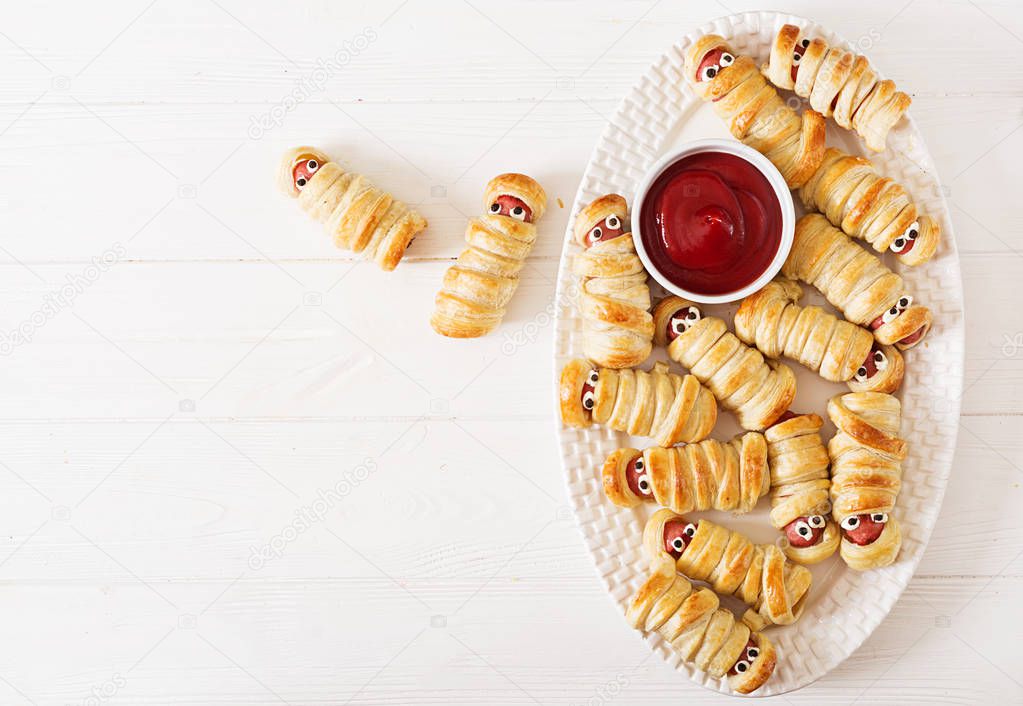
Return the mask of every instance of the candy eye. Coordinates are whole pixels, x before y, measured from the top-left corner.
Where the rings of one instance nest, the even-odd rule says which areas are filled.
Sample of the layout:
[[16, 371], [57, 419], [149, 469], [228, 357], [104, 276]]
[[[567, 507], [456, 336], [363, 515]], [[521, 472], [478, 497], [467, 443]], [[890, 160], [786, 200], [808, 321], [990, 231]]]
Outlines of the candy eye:
[[583, 406], [586, 410], [590, 410], [594, 409], [595, 399], [594, 391], [588, 390], [583, 394], [582, 401]]
[[880, 512], [882, 513], [874, 513], [871, 515], [871, 519], [874, 523], [881, 524], [888, 522], [888, 517], [887, 513]]
[[590, 233], [590, 239], [594, 241], [598, 241], [602, 239], [603, 233], [602, 229], [599, 227], [595, 227]]
[[826, 521], [824, 517], [820, 515], [812, 515], [807, 518], [809, 525], [813, 528], [819, 529], [824, 527], [826, 525]]
[[904, 295], [898, 301], [897, 305], [900, 311], [904, 311], [912, 304], [913, 300], [912, 296]]
[[859, 517], [854, 515], [846, 518], [840, 523], [841, 528], [845, 530], [850, 531], [855, 529], [859, 526], [860, 522]]
[[801, 62], [802, 54], [797, 52], [793, 54], [793, 65], [797, 65]]
[[634, 468], [638, 472], [644, 471], [645, 465], [643, 459], [640, 457], [635, 460]]
[[683, 552], [685, 548], [685, 542], [681, 537], [677, 537], [672, 540], [671, 545], [673, 549], [677, 552]]
[[881, 371], [886, 370], [888, 366], [888, 362], [887, 358], [883, 352], [879, 350], [874, 352], [874, 359], [877, 370]]
[[700, 81], [707, 81], [713, 79], [717, 74], [719, 70], [718, 65], [711, 65], [703, 68], [700, 75]]
[[719, 64], [721, 68], [725, 68], [731, 65], [734, 61], [734, 56], [729, 53], [724, 52], [719, 59]]
[[307, 181], [308, 180], [304, 177], [300, 177], [295, 181], [296, 186], [300, 189], [306, 185]]
[[514, 218], [521, 221], [525, 221], [525, 209], [520, 206], [516, 206], [511, 209], [510, 215]]
[[810, 526], [807, 522], [801, 520], [796, 523], [795, 526], [796, 533], [801, 537], [805, 538], [809, 538], [812, 534], [812, 530]]
[[501, 205], [496, 202], [491, 204], [490, 209], [489, 207], [490, 212], [495, 214], [500, 213], [501, 209]]
[[605, 224], [609, 230], [618, 230], [621, 226], [621, 222], [619, 218], [615, 215], [611, 215], [605, 220]]
[[747, 660], [752, 661], [758, 657], [760, 653], [759, 648], [754, 646], [748, 647], [746, 652]]
[[314, 172], [318, 169], [319, 165], [316, 160], [311, 159], [307, 161], [306, 165], [307, 169], [310, 173]]
[[637, 485], [643, 495], [650, 495], [650, 484], [648, 476], [644, 474], [638, 477]]
[[734, 666], [734, 671], [739, 674], [742, 674], [748, 671], [750, 667], [750, 663], [744, 660], [739, 660]]
[[598, 383], [599, 374], [597, 370], [591, 370], [588, 376], [587, 380], [589, 384], [594, 386]]
[[895, 253], [898, 254], [902, 252], [907, 244], [907, 238], [900, 236], [894, 240], [890, 247], [890, 250]]
[[857, 370], [855, 375], [855, 379], [859, 382], [865, 382], [868, 378], [868, 369], [864, 366], [860, 366]]
[[671, 322], [672, 330], [677, 334], [683, 334], [686, 330], [686, 325], [684, 321], [677, 319], [673, 318]]
[[882, 322], [885, 324], [889, 323], [895, 319], [902, 311], [898, 306], [894, 306], [887, 310], [882, 316]]
[[804, 38], [801, 42], [802, 47], [806, 48], [807, 47], [808, 47], [810, 43], [809, 39]]
[[690, 308], [686, 318], [688, 321], [695, 322], [699, 320], [701, 315], [698, 309]]
[[909, 227], [904, 235], [904, 236], [910, 240], [916, 240], [919, 234], [919, 230], [920, 226], [918, 221], [914, 221]]
[[692, 523], [688, 523], [684, 529], [682, 533], [691, 538], [695, 535], [696, 531], [696, 525]]

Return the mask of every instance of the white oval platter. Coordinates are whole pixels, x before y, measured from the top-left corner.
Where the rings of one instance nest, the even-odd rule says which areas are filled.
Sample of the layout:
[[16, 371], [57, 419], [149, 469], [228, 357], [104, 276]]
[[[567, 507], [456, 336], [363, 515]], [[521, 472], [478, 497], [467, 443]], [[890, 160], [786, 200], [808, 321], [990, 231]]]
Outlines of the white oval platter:
[[[898, 562], [882, 570], [860, 573], [847, 568], [837, 555], [813, 568], [814, 584], [804, 615], [793, 625], [770, 629], [780, 659], [774, 675], [754, 696], [771, 696], [798, 689], [822, 677], [856, 650], [888, 614], [914, 574], [936, 521], [952, 465], [958, 426], [964, 357], [963, 298], [959, 262], [948, 211], [927, 147], [909, 115], [890, 134], [886, 152], [869, 156], [882, 173], [904, 184], [927, 213], [941, 221], [944, 236], [936, 256], [926, 265], [910, 269], [888, 261], [906, 280], [917, 301], [931, 307], [936, 321], [925, 342], [906, 354], [906, 376], [899, 394], [903, 404], [903, 434], [911, 446], [895, 511], [905, 536]], [[772, 12], [751, 12], [720, 18], [686, 35], [658, 59], [624, 99], [596, 145], [573, 206], [573, 214], [597, 196], [616, 191], [632, 202], [635, 185], [661, 154], [683, 141], [709, 137], [729, 137], [725, 125], [690, 90], [682, 76], [683, 52], [690, 43], [705, 33], [720, 33], [738, 51], [765, 62], [773, 36], [783, 23], [798, 24], [810, 34], [870, 56], [871, 35], [851, 43], [829, 30], [801, 17]], [[623, 510], [603, 497], [599, 472], [605, 457], [626, 443], [644, 449], [649, 443], [598, 427], [581, 430], [562, 428], [559, 422], [558, 435], [568, 492], [582, 533], [600, 577], [623, 616], [631, 594], [643, 580], [649, 566], [641, 547], [642, 526], [654, 506]], [[570, 270], [571, 257], [580, 249], [571, 239], [571, 224], [566, 234], [558, 280], [554, 383], [565, 361], [582, 356], [581, 321], [575, 307], [576, 282]], [[792, 363], [799, 389], [793, 409], [825, 416], [825, 401], [845, 390]], [[754, 512], [739, 518], [716, 512], [703, 515], [741, 531], [760, 543], [776, 541], [778, 534], [768, 523], [766, 500]], [[684, 664], [659, 635], [644, 636], [650, 648], [699, 685], [730, 694], [726, 684]], [[828, 143], [856, 154], [865, 154], [856, 137], [828, 121]], [[713, 437], [726, 440], [739, 430], [730, 414], [722, 413]], [[737, 305], [709, 306], [707, 311], [731, 322]], [[810, 287], [804, 301], [826, 305]], [[643, 367], [665, 358], [663, 351], [657, 351]], [[664, 293], [650, 280], [655, 300]], [[830, 421], [823, 431], [827, 439], [834, 432]]]

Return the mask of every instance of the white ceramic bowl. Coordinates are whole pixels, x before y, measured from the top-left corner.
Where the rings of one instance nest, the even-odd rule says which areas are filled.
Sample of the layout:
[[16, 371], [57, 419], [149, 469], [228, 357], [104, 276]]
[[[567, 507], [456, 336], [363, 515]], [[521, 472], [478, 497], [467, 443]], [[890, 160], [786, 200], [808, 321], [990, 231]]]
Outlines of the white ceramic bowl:
[[[637, 252], [646, 269], [666, 290], [683, 298], [698, 303], [713, 304], [737, 301], [759, 290], [777, 275], [785, 261], [792, 246], [794, 234], [795, 214], [792, 196], [780, 172], [767, 158], [757, 151], [735, 140], [719, 139], [703, 139], [689, 142], [666, 154], [654, 164], [639, 183], [636, 189], [632, 217], [632, 228]], [[640, 221], [644, 202], [651, 186], [666, 169], [684, 157], [702, 152], [722, 152], [740, 157], [752, 165], [768, 179], [779, 201], [782, 218], [782, 233], [778, 251], [769, 266], [761, 276], [744, 288], [724, 294], [706, 294], [688, 291], [672, 282], [653, 265], [644, 246]]]

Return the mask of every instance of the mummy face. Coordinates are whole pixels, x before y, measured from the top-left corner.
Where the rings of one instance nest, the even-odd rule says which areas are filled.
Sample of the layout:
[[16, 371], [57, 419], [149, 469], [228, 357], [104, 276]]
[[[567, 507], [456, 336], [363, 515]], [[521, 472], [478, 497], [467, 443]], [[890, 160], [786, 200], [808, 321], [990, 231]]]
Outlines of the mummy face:
[[627, 484], [633, 493], [643, 499], [647, 499], [652, 498], [652, 487], [649, 475], [642, 455], [638, 455], [627, 464], [625, 472]]
[[671, 556], [676, 559], [680, 557], [691, 542], [697, 530], [697, 525], [683, 518], [677, 518], [665, 523], [663, 531], [663, 542], [665, 551]]
[[887, 310], [873, 321], [870, 326], [874, 331], [884, 325], [892, 322], [907, 309], [913, 304], [913, 297], [904, 294]]
[[791, 546], [799, 548], [814, 546], [821, 540], [826, 526], [826, 518], [821, 515], [811, 515], [797, 518], [784, 527], [784, 531]]
[[595, 244], [616, 238], [620, 236], [624, 233], [624, 217], [614, 214], [612, 214], [596, 225], [587, 233], [584, 239], [587, 248], [591, 247]]
[[593, 410], [595, 403], [595, 388], [599, 378], [599, 374], [597, 370], [591, 370], [588, 375], [582, 387], [581, 400], [583, 408], [588, 412]]
[[860, 546], [868, 545], [875, 541], [882, 533], [888, 520], [888, 513], [878, 512], [850, 516], [841, 521], [840, 526], [846, 539]]
[[855, 380], [862, 383], [867, 381], [879, 372], [884, 372], [889, 367], [889, 361], [883, 352], [874, 346], [864, 363], [858, 369], [854, 377]]
[[748, 671], [752, 666], [754, 662], [760, 654], [760, 649], [754, 644], [752, 640], [749, 640], [743, 650], [738, 659], [729, 671], [729, 675], [742, 674]]
[[791, 73], [791, 79], [795, 82], [801, 60], [801, 59], [810, 43], [809, 39], [804, 38], [799, 41], [798, 40], [793, 51], [793, 55]]
[[507, 194], [498, 196], [488, 209], [489, 213], [496, 215], [505, 215], [520, 221], [532, 223], [532, 212], [522, 199]]
[[666, 335], [669, 342], [686, 332], [696, 324], [702, 317], [702, 313], [700, 309], [694, 306], [687, 306], [675, 312], [669, 320]]
[[920, 229], [919, 221], [914, 221], [906, 230], [906, 231], [894, 240], [889, 248], [893, 253], [900, 254], [905, 254], [912, 250], [919, 235]]
[[708, 52], [703, 58], [698, 66], [695, 78], [697, 82], [705, 82], [713, 80], [720, 72], [734, 63], [735, 57], [730, 52], [720, 47], [718, 47]]
[[317, 159], [308, 155], [302, 155], [296, 161], [292, 169], [293, 182], [297, 190], [301, 191], [306, 185], [312, 177], [319, 169], [321, 165]]

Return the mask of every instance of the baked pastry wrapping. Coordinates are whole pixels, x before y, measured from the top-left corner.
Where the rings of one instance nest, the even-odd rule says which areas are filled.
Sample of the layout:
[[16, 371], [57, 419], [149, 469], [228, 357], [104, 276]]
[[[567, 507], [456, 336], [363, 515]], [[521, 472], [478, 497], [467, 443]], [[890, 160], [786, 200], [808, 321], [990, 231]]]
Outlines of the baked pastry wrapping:
[[668, 296], [654, 307], [655, 342], [667, 347], [669, 356], [680, 363], [709, 388], [724, 409], [734, 412], [741, 427], [747, 430], [763, 430], [772, 424], [787, 410], [795, 395], [796, 387], [794, 374], [788, 367], [775, 361], [766, 361], [760, 352], [746, 345], [728, 330], [724, 321], [715, 317], [705, 317], [696, 305], [676, 296]]
[[283, 156], [278, 172], [277, 181], [279, 190], [298, 201], [303, 210], [323, 225], [337, 247], [363, 254], [388, 272], [397, 266], [414, 238], [427, 227], [427, 221], [403, 202], [377, 188], [365, 176], [347, 171], [316, 148], [304, 146], [291, 149]]
[[518, 275], [537, 237], [536, 222], [543, 216], [546, 206], [546, 193], [536, 181], [526, 175], [509, 173], [497, 176], [488, 183], [484, 195], [485, 214], [469, 222], [465, 235], [468, 245], [445, 273], [442, 286], [435, 299], [435, 309], [430, 322], [435, 331], [447, 337], [466, 338], [484, 336], [498, 326], [518, 285]]
[[830, 45], [821, 38], [804, 38], [800, 27], [786, 23], [779, 31], [772, 45], [769, 62], [762, 69], [765, 76], [777, 87], [792, 90], [799, 96], [808, 99], [811, 107], [826, 117], [833, 117], [840, 126], [854, 130], [871, 150], [878, 152], [884, 149], [888, 133], [909, 107], [911, 99], [905, 92], [897, 91], [894, 81], [880, 79], [865, 57]]
[[824, 154], [825, 118], [817, 112], [807, 109], [801, 115], [789, 107], [759, 71], [752, 57], [737, 54], [721, 36], [712, 34], [699, 37], [685, 52], [684, 74], [699, 98], [712, 103], [716, 113], [727, 122], [731, 134], [737, 139], [762, 153], [776, 166], [790, 188], [801, 187], [818, 167]]
[[797, 221], [792, 249], [782, 269], [784, 276], [812, 284], [850, 321], [870, 328], [876, 340], [883, 345], [894, 345], [903, 351], [916, 345], [924, 338], [932, 323], [932, 314], [928, 308], [913, 304], [913, 298], [906, 294], [902, 278], [888, 269], [876, 256], [859, 246], [819, 214], [808, 214]]
[[901, 463], [907, 454], [907, 443], [900, 437], [901, 405], [897, 398], [883, 393], [862, 392], [846, 394], [832, 398], [828, 403], [828, 415], [837, 427], [837, 432], [827, 445], [832, 465], [831, 501], [833, 517], [839, 524], [842, 534], [840, 555], [852, 569], [865, 570], [886, 566], [894, 562], [901, 546], [901, 531], [892, 511], [901, 486]]
[[839, 546], [840, 534], [830, 515], [831, 509], [829, 495], [831, 481], [828, 471], [830, 459], [819, 432], [824, 423], [821, 417], [815, 414], [794, 415], [775, 424], [764, 433], [767, 443], [772, 489], [770, 523], [785, 534], [786, 540], [784, 552], [789, 559], [801, 564], [815, 564], [831, 556]]
[[834, 148], [828, 148], [819, 167], [799, 190], [800, 199], [808, 210], [820, 211], [834, 225], [851, 237], [865, 241], [876, 251], [882, 253], [891, 251], [902, 264], [913, 266], [927, 262], [936, 252], [941, 233], [940, 225], [915, 204], [906, 188], [891, 179], [879, 175], [868, 159], [851, 155]]
[[728, 686], [738, 693], [749, 694], [764, 684], [771, 677], [777, 662], [777, 655], [771, 642], [761, 633], [736, 620], [732, 612], [720, 607], [719, 597], [710, 589], [694, 587], [690, 581], [676, 572], [673, 560], [664, 560], [653, 563], [648, 577], [632, 597], [625, 618], [633, 628], [646, 632], [657, 631], [686, 662], [718, 679], [726, 677]]
[[584, 354], [599, 365], [612, 368], [626, 368], [638, 366], [648, 358], [652, 348], [653, 324], [649, 311], [651, 303], [646, 271], [636, 252], [633, 237], [628, 227], [628, 212], [625, 199], [617, 194], [608, 194], [597, 199], [582, 209], [575, 220], [574, 238], [585, 249], [571, 260], [573, 273], [580, 278], [579, 309], [584, 325], [582, 345]]
[[566, 364], [561, 373], [559, 386], [560, 410], [563, 422], [570, 427], [587, 427], [595, 423], [636, 436], [649, 437], [662, 446], [700, 441], [708, 436], [716, 423], [717, 409], [714, 397], [694, 376], [670, 373], [665, 362], [659, 361], [648, 371], [628, 369], [620, 370], [596, 367], [585, 359], [575, 359]]
[[603, 489], [606, 495], [613, 503], [622, 507], [634, 507], [644, 502], [655, 502], [678, 513], [708, 510], [717, 510], [744, 513], [750, 512], [770, 488], [771, 476], [768, 464], [768, 449], [763, 435], [757, 432], [746, 432], [727, 442], [711, 439], [672, 448], [654, 447], [642, 451], [632, 448], [617, 449], [608, 456], [602, 468]]
[[739, 339], [754, 346], [769, 358], [787, 357], [796, 361], [825, 379], [834, 382], [847, 382], [854, 391], [871, 390], [891, 393], [897, 390], [903, 378], [904, 362], [896, 347], [879, 345], [868, 330], [838, 318], [817, 306], [801, 306], [797, 303], [804, 292], [796, 281], [779, 277], [743, 300], [734, 318], [735, 332]]
[[769, 625], [786, 625], [795, 622], [802, 612], [812, 580], [810, 572], [806, 567], [789, 562], [782, 550], [773, 544], [757, 545], [743, 535], [703, 519], [692, 521], [668, 509], [660, 509], [651, 516], [644, 527], [644, 546], [652, 562], [673, 560], [678, 571], [690, 579], [707, 582], [718, 594], [735, 596], [750, 608], [742, 618], [751, 629], [759, 630]]

